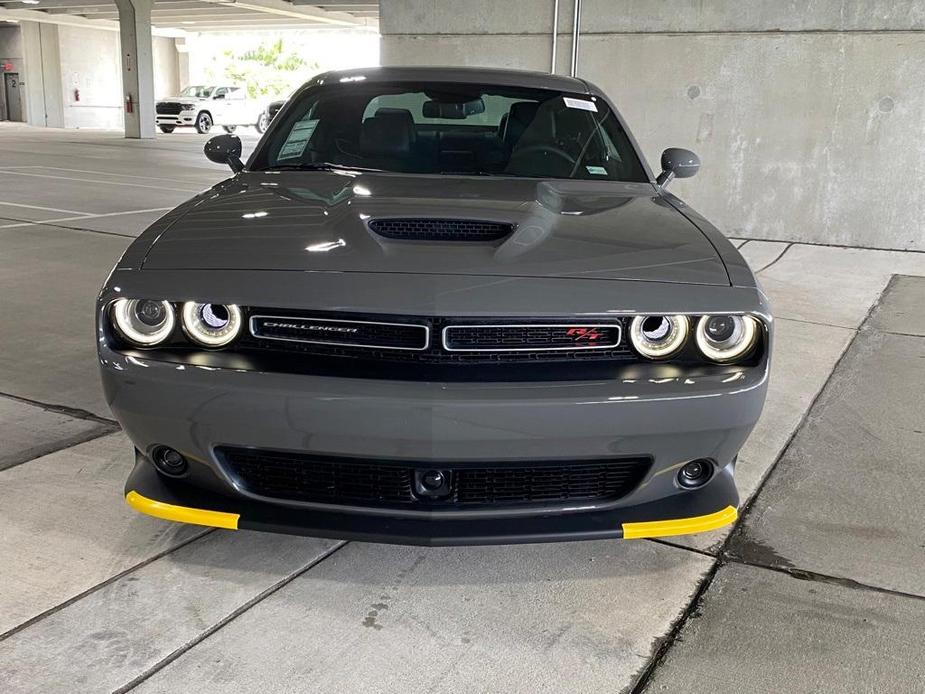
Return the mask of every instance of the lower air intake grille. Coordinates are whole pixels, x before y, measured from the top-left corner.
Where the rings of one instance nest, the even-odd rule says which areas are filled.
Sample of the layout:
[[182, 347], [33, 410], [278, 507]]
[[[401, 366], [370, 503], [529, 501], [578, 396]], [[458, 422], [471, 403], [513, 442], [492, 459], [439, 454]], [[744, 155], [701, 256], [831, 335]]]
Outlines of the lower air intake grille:
[[[422, 462], [409, 464], [392, 461], [373, 462], [364, 459], [344, 458], [275, 451], [221, 447], [216, 451], [227, 471], [246, 491], [259, 496], [282, 500], [375, 507], [469, 508], [480, 506], [493, 507], [522, 504], [549, 504], [615, 500], [627, 494], [641, 482], [650, 467], [650, 461], [646, 458], [576, 462], [554, 461], [549, 462], [496, 464], [489, 466]], [[414, 490], [415, 471], [438, 469], [449, 474], [452, 480], [450, 494], [445, 498], [437, 500], [418, 498]]]
[[389, 218], [369, 221], [370, 230], [381, 236], [389, 239], [404, 240], [488, 242], [499, 240], [509, 235], [514, 229], [514, 224], [487, 221], [456, 219]]

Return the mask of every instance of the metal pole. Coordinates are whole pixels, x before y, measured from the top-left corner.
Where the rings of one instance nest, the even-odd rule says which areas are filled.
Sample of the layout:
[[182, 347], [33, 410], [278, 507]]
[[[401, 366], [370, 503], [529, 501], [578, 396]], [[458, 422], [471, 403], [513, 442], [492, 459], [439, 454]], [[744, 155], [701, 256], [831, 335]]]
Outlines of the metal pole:
[[554, 0], [553, 13], [554, 11], [552, 30], [552, 40], [551, 63], [550, 74], [556, 74], [557, 52], [558, 28], [559, 6], [559, 0]]
[[570, 75], [576, 78], [578, 69], [578, 51], [580, 35], [581, 0], [575, 0], [574, 7], [573, 30], [572, 46], [571, 65]]

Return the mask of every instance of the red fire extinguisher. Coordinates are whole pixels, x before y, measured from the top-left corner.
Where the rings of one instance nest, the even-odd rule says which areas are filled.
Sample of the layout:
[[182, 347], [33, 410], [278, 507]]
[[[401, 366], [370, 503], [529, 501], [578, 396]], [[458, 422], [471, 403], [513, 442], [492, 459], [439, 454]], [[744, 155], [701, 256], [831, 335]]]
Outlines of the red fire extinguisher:
[[125, 107], [126, 113], [132, 114], [134, 109], [133, 106], [133, 100], [131, 94], [125, 96]]

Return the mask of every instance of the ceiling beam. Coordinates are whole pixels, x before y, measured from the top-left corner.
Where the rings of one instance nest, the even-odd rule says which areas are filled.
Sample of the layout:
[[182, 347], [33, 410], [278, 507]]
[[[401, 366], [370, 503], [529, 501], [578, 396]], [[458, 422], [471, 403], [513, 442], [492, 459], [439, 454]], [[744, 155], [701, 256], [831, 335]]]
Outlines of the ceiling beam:
[[[256, 10], [261, 12], [300, 19], [312, 19], [320, 23], [329, 24], [333, 26], [358, 27], [367, 27], [367, 20], [357, 18], [343, 12], [331, 12], [312, 6], [304, 6], [294, 7], [292, 3], [281, 0], [235, 0], [235, 6]], [[223, 0], [202, 0], [209, 3], [218, 3]]]
[[[119, 23], [110, 20], [92, 19], [70, 14], [51, 14], [43, 11], [10, 9], [0, 8], [0, 20], [11, 20], [15, 22], [29, 21], [66, 26], [71, 26], [109, 31], [119, 31]], [[185, 32], [179, 33], [177, 31], [154, 26], [151, 33], [156, 36], [176, 37], [185, 35]]]

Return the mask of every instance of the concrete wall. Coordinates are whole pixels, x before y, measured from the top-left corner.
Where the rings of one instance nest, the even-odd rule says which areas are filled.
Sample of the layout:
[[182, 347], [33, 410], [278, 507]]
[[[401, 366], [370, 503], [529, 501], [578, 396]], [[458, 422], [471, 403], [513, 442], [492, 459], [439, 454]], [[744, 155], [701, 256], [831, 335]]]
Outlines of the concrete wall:
[[[34, 125], [71, 128], [122, 129], [124, 124], [119, 32], [72, 26], [22, 21], [23, 78], [25, 82], [25, 102], [28, 122]], [[155, 89], [157, 95], [175, 94], [179, 88], [177, 52], [172, 38], [153, 37]]]
[[[60, 26], [59, 33], [64, 105], [64, 128], [86, 128], [117, 129], [122, 127], [122, 107], [119, 36], [116, 32], [65, 26]], [[76, 98], [75, 90], [79, 91], [79, 102]]]
[[152, 40], [152, 46], [154, 65], [154, 86], [155, 98], [174, 96], [181, 90], [179, 72], [179, 57], [175, 43], [175, 39], [155, 36]]
[[[919, 220], [925, 204], [925, 187], [913, 183], [925, 166], [925, 1], [819, 0], [810, 3], [784, 0], [661, 0], [584, 0], [578, 75], [598, 84], [612, 97], [629, 122], [654, 169], [665, 146], [690, 147], [702, 156], [704, 167], [696, 178], [672, 183], [672, 189], [713, 220], [729, 235], [875, 247], [925, 250], [925, 234]], [[553, 0], [508, 0], [504, 3], [443, 0], [381, 0], [382, 63], [390, 64], [488, 65], [549, 71]], [[559, 73], [569, 72], [572, 0], [560, 0]]]

